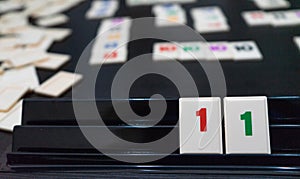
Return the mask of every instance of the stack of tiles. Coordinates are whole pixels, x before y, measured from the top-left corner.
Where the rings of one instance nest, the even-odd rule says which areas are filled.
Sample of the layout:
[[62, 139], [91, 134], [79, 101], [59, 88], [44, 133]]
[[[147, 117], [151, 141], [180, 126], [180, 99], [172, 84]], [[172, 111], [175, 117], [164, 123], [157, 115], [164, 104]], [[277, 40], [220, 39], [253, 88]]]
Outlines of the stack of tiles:
[[247, 41], [231, 42], [221, 41], [219, 42], [210, 42], [206, 43], [202, 42], [195, 42], [165, 43], [167, 42], [159, 43], [155, 43], [153, 49], [154, 49], [153, 56], [153, 60], [162, 61], [170, 61], [178, 59], [183, 61], [190, 60], [206, 60], [210, 61], [215, 60], [234, 60], [238, 61], [249, 60], [260, 60], [263, 58], [261, 53], [258, 47], [254, 41]]
[[129, 17], [123, 17], [119, 18], [108, 19], [104, 20], [98, 31], [98, 35], [94, 43], [90, 60], [90, 64], [93, 65], [108, 63], [121, 63], [127, 61], [127, 43], [129, 39], [130, 30], [131, 22]]
[[[59, 97], [76, 83], [82, 79], [82, 75], [62, 71], [57, 73], [49, 80], [40, 84], [36, 68], [41, 69], [52, 70], [55, 72], [70, 60], [71, 56], [67, 54], [50, 53], [48, 50], [54, 42], [62, 41], [72, 33], [72, 29], [60, 28], [47, 28], [45, 27], [60, 25], [69, 21], [69, 17], [62, 13], [66, 11], [83, 1], [84, 0], [75, 0], [71, 1], [67, 0], [21, 1], [14, 0], [10, 1], [1, 1], [0, 4], [0, 92], [0, 130], [12, 131], [14, 126], [21, 124], [22, 104], [22, 97], [33, 92], [42, 95], [52, 97]], [[34, 19], [36, 25], [31, 24], [30, 18]]]
[[247, 11], [242, 13], [242, 15], [248, 25], [251, 26], [271, 25], [275, 27], [286, 26], [293, 26], [300, 25], [300, 10], [296, 9], [296, 10], [276, 11], [271, 12], [257, 11]]
[[91, 7], [86, 14], [86, 17], [89, 19], [99, 19], [107, 17], [109, 17], [113, 16], [119, 7], [119, 2], [116, 0], [104, 0], [102, 1], [93, 1]]
[[191, 14], [193, 19], [194, 19], [194, 29], [201, 33], [206, 33], [219, 32], [228, 31], [230, 30], [230, 26], [228, 25], [226, 16], [224, 14], [220, 8], [216, 6], [213, 6], [209, 7], [205, 7], [195, 8], [191, 10]]
[[167, 4], [163, 5], [157, 5], [153, 7], [153, 10], [152, 10], [156, 17], [155, 21], [155, 25], [159, 27], [166, 26], [174, 26], [186, 24], [187, 20], [186, 19], [186, 14], [184, 10], [180, 5], [176, 4]]

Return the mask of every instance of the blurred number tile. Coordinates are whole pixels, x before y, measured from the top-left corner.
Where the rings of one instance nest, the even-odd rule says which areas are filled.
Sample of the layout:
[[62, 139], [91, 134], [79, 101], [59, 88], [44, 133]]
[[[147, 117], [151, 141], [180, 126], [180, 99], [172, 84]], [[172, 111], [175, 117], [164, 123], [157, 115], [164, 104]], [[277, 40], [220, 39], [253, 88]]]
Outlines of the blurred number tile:
[[184, 43], [180, 43], [179, 55], [179, 59], [182, 60], [204, 60], [206, 58], [203, 43], [201, 42], [186, 42]]
[[227, 19], [221, 8], [217, 6], [209, 6], [205, 7], [200, 7], [191, 9], [191, 14], [195, 21], [196, 22], [201, 22], [205, 21], [212, 22], [226, 22], [227, 20]]
[[154, 50], [153, 59], [156, 60], [174, 60], [178, 58], [179, 54], [179, 47], [176, 46], [178, 45], [171, 43], [155, 43], [154, 46]]
[[254, 41], [242, 41], [238, 42], [230, 42], [230, 44], [232, 47], [233, 54], [234, 58], [234, 60], [260, 60], [263, 58], [261, 53], [259, 49]]
[[87, 12], [86, 14], [86, 18], [91, 19], [99, 19], [107, 17], [113, 16], [119, 7], [119, 1], [113, 0], [107, 0], [105, 1], [93, 1], [90, 8]]
[[210, 60], [214, 59], [219, 60], [226, 60], [233, 59], [233, 53], [231, 47], [228, 42], [209, 42], [208, 44], [209, 50], [209, 54], [207, 54], [207, 59]]
[[208, 33], [221, 32], [228, 31], [230, 30], [230, 26], [225, 22], [199, 22], [194, 25], [196, 30], [201, 33]]
[[224, 109], [225, 131], [226, 153], [229, 154], [270, 154], [271, 152], [270, 146], [269, 131], [268, 115], [267, 104], [267, 97], [225, 97], [224, 100]]
[[297, 17], [295, 12], [291, 11], [273, 11], [268, 13], [270, 17], [271, 23], [272, 25], [276, 27], [279, 26], [291, 26], [299, 24], [299, 22], [298, 17]]
[[274, 27], [287, 26], [292, 26], [299, 25], [300, 23], [300, 10], [295, 9], [295, 10], [275, 11], [270, 12], [258, 11], [251, 11], [243, 12], [242, 15], [244, 19], [249, 26], [268, 25], [273, 25]]
[[294, 41], [296, 44], [299, 50], [300, 50], [300, 36], [298, 37], [294, 37]]
[[156, 16], [155, 21], [156, 26], [167, 26], [182, 25], [186, 23], [186, 16], [185, 11], [180, 5], [176, 4], [165, 4], [161, 5], [157, 5], [153, 7], [153, 10], [152, 10], [155, 15]]
[[247, 12], [243, 12], [242, 15], [244, 19], [249, 26], [256, 26], [263, 25], [267, 25], [271, 24], [271, 20], [268, 13], [266, 13], [263, 11], [249, 11]]
[[273, 9], [282, 8], [286, 8], [290, 7], [290, 5], [289, 1], [285, 0], [254, 0], [255, 4], [261, 9]]
[[103, 20], [101, 25], [98, 30], [98, 34], [101, 34], [102, 38], [101, 39], [97, 38], [93, 46], [91, 56], [89, 63], [92, 65], [118, 63], [123, 63], [127, 61], [127, 57], [128, 53], [126, 42], [128, 41], [129, 37], [131, 24], [130, 22], [130, 18], [126, 17], [122, 17], [118, 18], [115, 18]]
[[289, 12], [291, 12], [293, 16], [294, 20], [295, 18], [296, 23], [294, 24], [299, 25], [300, 23], [300, 9], [295, 9], [297, 10], [289, 10]]
[[209, 153], [222, 154], [222, 135], [221, 112], [221, 107], [220, 98], [180, 98], [179, 101], [179, 122], [180, 144], [180, 154], [191, 153]]
[[195, 30], [196, 30], [201, 33], [209, 33], [225, 31], [229, 31], [230, 27], [227, 22], [227, 19], [223, 12], [221, 8], [217, 6], [210, 6], [206, 7], [194, 8], [191, 11], [191, 15], [194, 20], [194, 24]]
[[115, 63], [122, 63], [126, 62], [127, 58], [127, 47], [121, 47], [116, 50], [108, 51], [106, 51], [104, 52], [102, 60], [102, 63], [108, 63], [106, 64]]

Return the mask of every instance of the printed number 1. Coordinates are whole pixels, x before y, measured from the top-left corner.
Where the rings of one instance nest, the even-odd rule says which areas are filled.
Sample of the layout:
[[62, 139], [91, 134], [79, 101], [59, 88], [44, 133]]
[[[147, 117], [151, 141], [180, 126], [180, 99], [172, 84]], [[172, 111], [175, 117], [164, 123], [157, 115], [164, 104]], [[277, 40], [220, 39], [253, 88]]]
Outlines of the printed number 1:
[[207, 130], [207, 117], [206, 108], [201, 108], [200, 110], [196, 111], [196, 116], [199, 116], [200, 118], [200, 132], [206, 132]]
[[248, 136], [252, 136], [252, 119], [251, 112], [248, 111], [246, 112], [240, 116], [241, 120], [244, 120], [245, 122], [245, 135]]

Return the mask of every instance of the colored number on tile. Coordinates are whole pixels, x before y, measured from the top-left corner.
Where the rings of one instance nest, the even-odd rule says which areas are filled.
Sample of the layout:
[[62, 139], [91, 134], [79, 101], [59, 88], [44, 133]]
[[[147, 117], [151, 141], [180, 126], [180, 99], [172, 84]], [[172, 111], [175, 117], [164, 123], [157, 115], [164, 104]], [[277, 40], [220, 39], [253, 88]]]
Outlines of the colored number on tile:
[[244, 120], [245, 122], [245, 135], [248, 136], [252, 136], [252, 113], [249, 111], [246, 112], [240, 116], [241, 120]]
[[207, 114], [206, 110], [207, 112], [206, 108], [201, 108], [200, 110], [196, 111], [196, 116], [199, 116], [200, 118], [200, 132], [206, 132], [207, 130]]
[[160, 46], [159, 50], [162, 52], [167, 51], [173, 51], [177, 50], [177, 47], [173, 45], [163, 45], [165, 46]]
[[117, 58], [118, 54], [115, 50], [114, 52], [110, 53], [105, 53], [104, 55], [104, 59], [113, 59]]

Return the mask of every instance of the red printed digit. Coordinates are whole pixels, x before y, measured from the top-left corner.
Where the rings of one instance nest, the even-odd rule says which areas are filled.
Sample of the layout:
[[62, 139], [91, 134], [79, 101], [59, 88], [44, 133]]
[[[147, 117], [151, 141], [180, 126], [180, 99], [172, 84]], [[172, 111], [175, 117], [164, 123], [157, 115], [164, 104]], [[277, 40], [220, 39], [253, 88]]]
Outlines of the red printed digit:
[[220, 22], [216, 22], [214, 23], [209, 23], [208, 26], [213, 27], [221, 27], [222, 24]]
[[261, 13], [255, 12], [257, 13], [253, 13], [251, 14], [252, 18], [256, 19], [259, 18], [264, 18], [264, 15]]
[[105, 53], [104, 56], [105, 59], [112, 59], [117, 58], [118, 54], [118, 53], [114, 51], [115, 52], [109, 53]]
[[174, 45], [170, 46], [162, 46], [160, 47], [160, 51], [175, 51], [177, 49], [176, 46], [172, 46]]
[[200, 118], [200, 132], [206, 132], [207, 130], [207, 114], [206, 110], [207, 112], [206, 108], [201, 108], [200, 110], [196, 111], [196, 116], [199, 116]]

